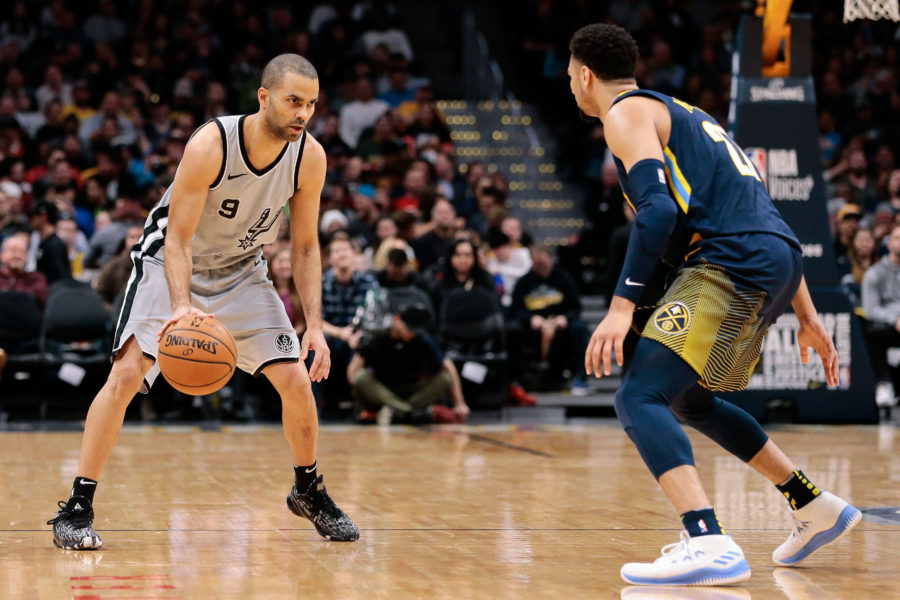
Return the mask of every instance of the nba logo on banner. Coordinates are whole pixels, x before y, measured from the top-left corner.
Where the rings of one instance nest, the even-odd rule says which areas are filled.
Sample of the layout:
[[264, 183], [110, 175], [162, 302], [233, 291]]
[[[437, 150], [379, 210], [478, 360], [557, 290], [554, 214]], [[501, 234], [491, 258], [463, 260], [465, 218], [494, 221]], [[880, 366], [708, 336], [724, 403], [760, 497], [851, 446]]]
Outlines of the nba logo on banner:
[[756, 168], [765, 183], [767, 180], [767, 153], [765, 149], [761, 148], [746, 148], [745, 152], [750, 160]]

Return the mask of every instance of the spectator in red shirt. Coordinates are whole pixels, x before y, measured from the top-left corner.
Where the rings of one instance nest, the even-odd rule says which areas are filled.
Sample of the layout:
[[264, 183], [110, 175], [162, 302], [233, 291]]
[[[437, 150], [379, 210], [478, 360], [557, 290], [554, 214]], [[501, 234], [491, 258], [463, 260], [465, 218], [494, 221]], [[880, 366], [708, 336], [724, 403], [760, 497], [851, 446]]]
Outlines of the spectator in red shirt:
[[25, 266], [27, 261], [28, 239], [27, 234], [14, 234], [7, 238], [0, 247], [0, 291], [17, 291], [34, 295], [41, 307], [45, 304], [48, 292], [48, 286], [46, 278], [40, 271], [25, 272]]

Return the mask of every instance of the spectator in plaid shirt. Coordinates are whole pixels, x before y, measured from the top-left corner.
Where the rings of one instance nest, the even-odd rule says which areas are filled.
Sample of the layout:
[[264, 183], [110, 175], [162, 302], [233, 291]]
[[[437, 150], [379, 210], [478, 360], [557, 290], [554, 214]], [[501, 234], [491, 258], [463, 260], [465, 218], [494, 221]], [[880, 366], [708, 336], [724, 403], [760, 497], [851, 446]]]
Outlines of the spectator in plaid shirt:
[[359, 341], [360, 334], [354, 331], [351, 323], [358, 307], [364, 304], [366, 292], [379, 286], [372, 272], [356, 270], [357, 252], [347, 233], [336, 232], [328, 245], [328, 260], [330, 267], [323, 275], [322, 310], [326, 340], [331, 351], [332, 369], [329, 379], [313, 383], [313, 391], [320, 411], [343, 398], [349, 398], [350, 389], [346, 377], [346, 370], [353, 352]]

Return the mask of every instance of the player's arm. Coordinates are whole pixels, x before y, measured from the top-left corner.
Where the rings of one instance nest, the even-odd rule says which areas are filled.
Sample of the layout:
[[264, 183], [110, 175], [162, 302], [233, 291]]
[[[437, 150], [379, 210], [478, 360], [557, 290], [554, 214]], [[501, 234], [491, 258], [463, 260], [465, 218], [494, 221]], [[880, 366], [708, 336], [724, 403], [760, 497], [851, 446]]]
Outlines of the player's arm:
[[318, 381], [327, 378], [330, 370], [330, 352], [325, 341], [321, 311], [322, 267], [318, 235], [318, 222], [320, 198], [326, 176], [326, 157], [322, 146], [308, 134], [302, 158], [297, 190], [290, 200], [291, 258], [293, 276], [307, 322], [307, 329], [301, 341], [300, 359], [305, 360], [310, 350], [315, 351], [315, 357], [309, 371], [311, 380]]
[[609, 111], [604, 122], [604, 131], [610, 151], [622, 161], [628, 176], [628, 181], [636, 196], [632, 200], [636, 209], [636, 216], [631, 230], [623, 268], [608, 313], [593, 334], [585, 356], [586, 373], [599, 377], [611, 374], [611, 357], [614, 350], [617, 364], [623, 365], [623, 343], [631, 324], [635, 305], [651, 276], [666, 245], [677, 220], [677, 208], [668, 191], [663, 160], [663, 148], [660, 140], [659, 123], [670, 118], [665, 105], [653, 99], [636, 97], [623, 100]]
[[205, 314], [191, 305], [190, 288], [192, 268], [192, 256], [191, 241], [200, 220], [210, 187], [218, 177], [223, 161], [221, 133], [215, 123], [207, 123], [192, 136], [185, 148], [184, 154], [172, 184], [164, 249], [164, 266], [171, 299], [172, 316], [163, 326], [158, 335], [160, 339], [168, 327], [186, 314]]
[[798, 319], [800, 327], [797, 334], [798, 345], [800, 346], [801, 360], [804, 365], [809, 362], [808, 348], [813, 347], [820, 356], [825, 372], [828, 385], [835, 386], [839, 384], [839, 358], [831, 336], [824, 327], [813, 304], [809, 291], [804, 278], [802, 278], [798, 289], [792, 302], [792, 306]]

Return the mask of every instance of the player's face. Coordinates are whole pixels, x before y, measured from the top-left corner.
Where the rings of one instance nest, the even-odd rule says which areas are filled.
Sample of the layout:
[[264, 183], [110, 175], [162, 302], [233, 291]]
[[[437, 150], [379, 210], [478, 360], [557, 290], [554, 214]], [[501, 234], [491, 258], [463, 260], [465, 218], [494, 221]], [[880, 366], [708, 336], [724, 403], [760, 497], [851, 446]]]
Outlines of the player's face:
[[575, 99], [577, 106], [581, 111], [590, 116], [598, 116], [598, 112], [585, 88], [583, 79], [586, 75], [584, 66], [573, 57], [570, 57], [570, 59], [567, 71], [570, 79], [570, 88]]
[[319, 93], [318, 79], [312, 79], [296, 73], [286, 73], [277, 87], [270, 90], [262, 89], [261, 97], [264, 118], [269, 130], [275, 135], [288, 142], [296, 141], [301, 135], [309, 120], [313, 116]]

